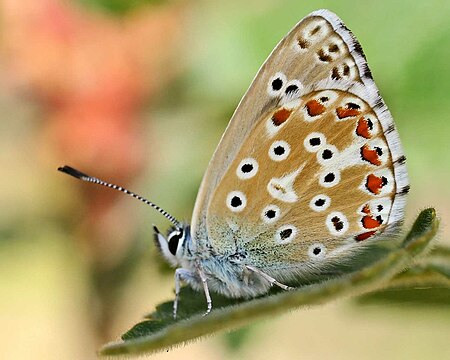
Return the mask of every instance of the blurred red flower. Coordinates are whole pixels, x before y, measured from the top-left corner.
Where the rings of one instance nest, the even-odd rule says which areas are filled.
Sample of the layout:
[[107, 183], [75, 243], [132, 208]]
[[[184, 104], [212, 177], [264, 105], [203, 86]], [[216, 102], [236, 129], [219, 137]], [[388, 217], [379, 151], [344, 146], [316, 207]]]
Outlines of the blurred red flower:
[[[57, 161], [78, 167], [84, 171], [125, 185], [143, 170], [145, 151], [142, 119], [139, 114], [144, 104], [148, 104], [176, 73], [179, 67], [174, 60], [173, 54], [180, 34], [182, 11], [180, 4], [139, 7], [139, 11], [119, 17], [112, 17], [63, 0], [0, 0], [0, 12], [2, 31], [1, 46], [6, 78], [13, 87], [33, 96], [43, 109], [41, 142], [45, 148], [51, 147]], [[87, 195], [89, 204], [103, 203], [100, 212], [92, 205], [86, 215], [91, 241], [98, 241], [98, 252], [101, 252], [101, 243], [108, 231], [101, 220], [108, 216], [107, 204], [112, 205], [117, 194], [93, 188]]]

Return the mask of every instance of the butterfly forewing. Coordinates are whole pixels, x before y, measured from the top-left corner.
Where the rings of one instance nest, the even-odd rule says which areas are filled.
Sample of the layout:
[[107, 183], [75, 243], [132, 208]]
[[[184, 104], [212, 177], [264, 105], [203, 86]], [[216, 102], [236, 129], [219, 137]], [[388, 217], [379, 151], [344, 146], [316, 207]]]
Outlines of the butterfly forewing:
[[207, 169], [196, 201], [192, 223], [193, 233], [197, 233], [199, 239], [206, 236], [206, 207], [211, 195], [230, 163], [234, 158], [240, 145], [248, 135], [253, 126], [265, 110], [276, 107], [277, 99], [273, 92], [268, 96], [266, 89], [270, 80], [276, 80], [276, 69], [282, 69], [284, 74], [291, 79], [297, 79], [305, 85], [310, 85], [328, 79], [341, 79], [360, 81], [359, 72], [354, 59], [350, 54], [348, 46], [340, 36], [335, 33], [331, 24], [323, 17], [322, 13], [331, 15], [338, 19], [335, 15], [324, 10], [306, 17], [280, 42], [263, 65], [237, 108]]
[[296, 263], [332, 255], [342, 248], [377, 236], [388, 226], [402, 219], [404, 202], [401, 198], [407, 191], [407, 178], [404, 159], [395, 127], [372, 79], [360, 46], [350, 32], [334, 14], [321, 10], [305, 18], [280, 42], [263, 66], [235, 112], [205, 175], [196, 204], [192, 226], [194, 241], [206, 240], [220, 253], [228, 253], [243, 248], [252, 254], [253, 265], [269, 267], [278, 263]]

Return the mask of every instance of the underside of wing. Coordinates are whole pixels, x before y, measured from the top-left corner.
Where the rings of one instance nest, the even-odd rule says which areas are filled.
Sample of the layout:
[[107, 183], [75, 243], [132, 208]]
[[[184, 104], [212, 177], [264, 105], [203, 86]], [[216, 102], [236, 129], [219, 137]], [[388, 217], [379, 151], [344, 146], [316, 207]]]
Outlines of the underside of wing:
[[206, 172], [196, 203], [192, 225], [194, 241], [207, 240], [218, 252], [227, 253], [243, 248], [251, 251], [257, 261], [266, 264], [275, 252], [289, 262], [318, 258], [337, 252], [343, 247], [375, 237], [403, 219], [404, 195], [408, 190], [408, 180], [399, 138], [392, 119], [374, 83], [359, 43], [335, 14], [325, 10], [319, 10], [306, 17], [280, 42], [260, 70], [235, 112]]
[[387, 228], [397, 222], [393, 209], [395, 198], [403, 196], [396, 183], [394, 172], [395, 164], [379, 118], [371, 106], [357, 95], [346, 90], [328, 89], [309, 92], [296, 99], [286, 94], [279, 106], [263, 115], [250, 136], [242, 145], [237, 155], [213, 195], [208, 213], [208, 225], [209, 241], [219, 253], [247, 252], [252, 260], [252, 264], [268, 266], [302, 262], [334, 255], [342, 250], [379, 235]]

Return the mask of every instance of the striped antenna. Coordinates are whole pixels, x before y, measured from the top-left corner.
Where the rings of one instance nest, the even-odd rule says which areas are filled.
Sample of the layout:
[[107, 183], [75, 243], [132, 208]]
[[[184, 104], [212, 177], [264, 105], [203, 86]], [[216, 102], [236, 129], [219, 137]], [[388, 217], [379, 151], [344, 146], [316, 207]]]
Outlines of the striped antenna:
[[164, 216], [171, 222], [173, 223], [178, 230], [182, 229], [181, 223], [177, 220], [170, 214], [155, 204], [146, 199], [141, 196], [122, 187], [111, 183], [106, 182], [97, 178], [90, 176], [75, 169], [69, 166], [58, 167], [58, 171], [62, 172], [84, 181], [93, 183], [108, 187], [122, 192], [133, 197], [154, 208]]

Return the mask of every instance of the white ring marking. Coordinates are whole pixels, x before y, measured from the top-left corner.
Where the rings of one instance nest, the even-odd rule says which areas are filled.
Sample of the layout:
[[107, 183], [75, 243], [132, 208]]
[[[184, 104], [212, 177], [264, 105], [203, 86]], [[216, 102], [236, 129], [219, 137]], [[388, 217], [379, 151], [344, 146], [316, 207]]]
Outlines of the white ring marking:
[[[239, 212], [243, 210], [246, 207], [247, 203], [247, 199], [244, 193], [240, 191], [232, 191], [227, 195], [226, 202], [227, 207], [233, 212]], [[235, 197], [239, 198], [241, 202], [240, 204], [236, 206], [232, 206], [232, 201]]]

